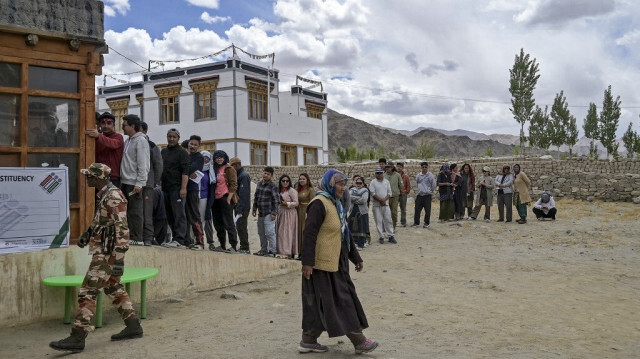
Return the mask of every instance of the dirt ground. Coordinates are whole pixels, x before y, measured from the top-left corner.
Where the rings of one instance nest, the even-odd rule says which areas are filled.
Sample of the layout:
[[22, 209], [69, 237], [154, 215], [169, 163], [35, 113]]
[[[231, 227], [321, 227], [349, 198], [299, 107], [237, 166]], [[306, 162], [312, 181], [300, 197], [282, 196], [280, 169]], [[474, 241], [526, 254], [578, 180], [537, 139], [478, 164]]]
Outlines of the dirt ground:
[[[639, 206], [626, 203], [593, 203], [560, 199], [558, 220], [540, 222], [531, 217], [528, 224], [469, 221], [437, 223], [438, 204], [434, 202], [431, 229], [397, 228], [398, 245], [378, 244], [374, 234], [374, 243], [363, 251], [364, 271], [351, 273], [371, 326], [364, 333], [380, 342], [378, 349], [367, 356], [374, 358], [640, 358], [640, 223]], [[179, 299], [149, 302], [149, 318], [143, 321], [145, 337], [113, 344], [108, 337], [123, 327], [114, 309], [105, 310], [105, 325], [88, 336], [86, 350], [73, 358], [298, 358], [297, 344], [300, 339], [301, 305], [299, 273], [212, 291], [184, 293]], [[48, 348], [48, 342], [66, 337], [70, 328], [57, 319], [30, 325], [0, 329], [0, 358], [54, 358], [67, 355]], [[346, 337], [328, 338], [324, 333], [319, 342], [329, 345], [331, 352], [323, 354], [304, 354], [304, 358], [350, 358], [355, 353]], [[250, 222], [253, 249], [258, 249], [254, 222]], [[222, 293], [234, 294], [240, 299], [222, 299]], [[497, 209], [494, 205], [492, 218], [497, 218]]]

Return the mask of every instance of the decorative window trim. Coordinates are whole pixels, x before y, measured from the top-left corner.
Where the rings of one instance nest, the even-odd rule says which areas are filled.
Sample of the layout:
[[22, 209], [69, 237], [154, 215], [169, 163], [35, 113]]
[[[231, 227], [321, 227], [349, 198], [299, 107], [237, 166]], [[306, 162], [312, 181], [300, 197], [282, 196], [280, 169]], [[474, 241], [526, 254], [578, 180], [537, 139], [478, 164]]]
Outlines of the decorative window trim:
[[181, 87], [181, 85], [173, 85], [175, 86], [155, 87], [154, 89], [158, 97], [175, 97], [179, 96]]
[[122, 119], [127, 113], [128, 108], [130, 100], [129, 96], [123, 98], [123, 97], [108, 99], [106, 101], [109, 108], [112, 114], [115, 118], [114, 130], [119, 133], [123, 133], [122, 126]]
[[322, 114], [323, 114], [327, 104], [323, 104], [306, 100], [305, 102], [305, 106], [307, 114], [307, 117], [312, 118], [318, 119], [322, 119]]
[[190, 80], [189, 84], [191, 88], [194, 92], [214, 92], [216, 91], [219, 80], [217, 79], [210, 79], [206, 80], [200, 80], [191, 82]]

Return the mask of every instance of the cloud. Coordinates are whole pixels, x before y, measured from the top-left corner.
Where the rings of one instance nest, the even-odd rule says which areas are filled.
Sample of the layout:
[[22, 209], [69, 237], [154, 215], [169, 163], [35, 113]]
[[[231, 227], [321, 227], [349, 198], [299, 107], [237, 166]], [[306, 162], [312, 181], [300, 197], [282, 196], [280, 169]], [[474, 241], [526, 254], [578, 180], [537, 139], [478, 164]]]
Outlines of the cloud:
[[412, 53], [407, 54], [405, 57], [405, 59], [409, 65], [413, 70], [417, 70], [419, 66], [419, 65], [416, 59], [416, 54], [412, 52]]
[[[275, 66], [280, 72], [280, 89], [286, 92], [297, 74], [322, 81], [328, 97], [330, 108], [376, 124], [410, 130], [422, 126], [450, 129], [459, 128], [490, 133], [519, 133], [519, 126], [510, 112], [509, 71], [521, 47], [539, 62], [541, 76], [534, 94], [537, 105], [552, 104], [556, 93], [563, 89], [580, 128], [590, 101], [601, 107], [603, 91], [611, 83], [615, 96], [620, 95], [624, 109], [620, 121], [619, 135], [623, 132], [630, 121], [637, 121], [638, 111], [630, 106], [640, 106], [640, 94], [635, 90], [640, 78], [639, 63], [640, 21], [634, 14], [640, 13], [640, 1], [596, 1], [576, 0], [574, 8], [566, 5], [569, 0], [534, 0], [526, 2], [461, 0], [453, 5], [449, 0], [407, 0], [400, 2], [349, 0], [274, 0], [271, 14], [241, 23], [217, 22], [226, 26], [224, 33], [184, 26], [168, 27], [163, 35], [153, 39], [144, 29], [131, 28], [121, 32], [107, 31], [104, 36], [109, 45], [146, 67], [149, 59], [167, 60], [199, 57], [222, 49], [232, 43], [254, 54], [276, 53]], [[104, 74], [142, 70], [111, 51], [105, 58]], [[165, 70], [213, 61], [206, 59], [173, 64], [166, 63]], [[240, 53], [241, 60], [268, 65], [267, 61], [252, 60]], [[137, 80], [140, 76], [132, 75], [121, 79]]]
[[126, 15], [126, 14], [130, 8], [129, 0], [104, 0], [104, 14], [107, 16], [112, 17], [116, 16], [116, 12], [122, 15]]
[[213, 9], [218, 9], [219, 7], [219, 0], [184, 0], [188, 3], [195, 6]]
[[622, 36], [616, 39], [615, 42], [618, 45], [626, 46], [633, 45], [639, 42], [640, 42], [640, 31], [639, 29], [635, 29], [626, 33]]
[[200, 19], [205, 22], [210, 24], [214, 24], [216, 23], [230, 21], [232, 17], [226, 16], [227, 17], [216, 16], [212, 16], [207, 12], [206, 11], [201, 14]]
[[425, 68], [421, 70], [421, 73], [429, 77], [436, 75], [439, 71], [452, 72], [457, 70], [458, 64], [451, 60], [444, 60], [443, 65], [431, 64]]
[[528, 3], [526, 8], [521, 12], [513, 17], [516, 22], [532, 25], [539, 24], [552, 24], [556, 25], [581, 18], [602, 16], [613, 11], [615, 7], [615, 0], [535, 0]]

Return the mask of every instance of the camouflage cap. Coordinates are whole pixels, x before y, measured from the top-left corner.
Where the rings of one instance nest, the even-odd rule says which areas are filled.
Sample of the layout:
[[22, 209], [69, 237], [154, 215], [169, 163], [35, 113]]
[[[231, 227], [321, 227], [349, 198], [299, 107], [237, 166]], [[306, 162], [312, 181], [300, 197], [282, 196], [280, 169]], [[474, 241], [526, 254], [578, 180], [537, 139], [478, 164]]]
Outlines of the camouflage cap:
[[96, 178], [101, 179], [109, 179], [110, 171], [111, 173], [111, 168], [108, 166], [104, 164], [100, 163], [92, 163], [89, 167], [88, 169], [81, 169], [80, 172], [85, 175], [95, 176]]

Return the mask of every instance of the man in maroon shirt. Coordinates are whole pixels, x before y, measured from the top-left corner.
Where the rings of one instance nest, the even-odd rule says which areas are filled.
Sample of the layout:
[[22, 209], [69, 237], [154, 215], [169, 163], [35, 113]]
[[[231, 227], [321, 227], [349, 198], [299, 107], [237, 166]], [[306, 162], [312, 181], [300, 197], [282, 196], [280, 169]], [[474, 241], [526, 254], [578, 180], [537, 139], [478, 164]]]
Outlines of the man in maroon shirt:
[[95, 129], [89, 129], [85, 131], [86, 135], [96, 139], [95, 154], [95, 162], [105, 164], [112, 169], [110, 176], [110, 181], [119, 188], [121, 184], [120, 181], [120, 167], [123, 155], [124, 143], [123, 136], [115, 131], [115, 118], [110, 112], [105, 112], [98, 117], [99, 123], [102, 133]]

